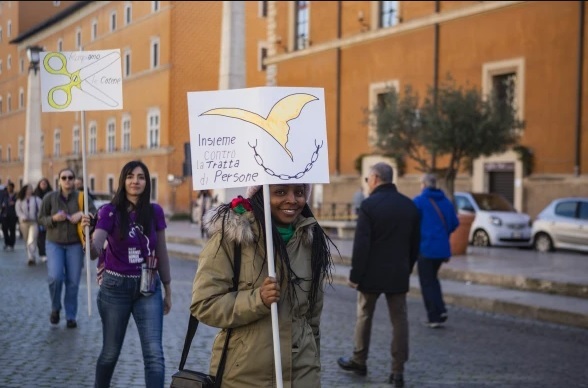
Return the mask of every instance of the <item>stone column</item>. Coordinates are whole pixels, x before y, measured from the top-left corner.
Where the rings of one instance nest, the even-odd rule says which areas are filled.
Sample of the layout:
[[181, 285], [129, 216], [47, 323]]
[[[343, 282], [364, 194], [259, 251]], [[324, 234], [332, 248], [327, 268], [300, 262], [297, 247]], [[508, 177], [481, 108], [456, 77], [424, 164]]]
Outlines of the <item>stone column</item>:
[[222, 25], [221, 38], [219, 82], [219, 89], [229, 89], [244, 88], [246, 85], [245, 36], [245, 2], [239, 1], [223, 1]]
[[24, 169], [23, 180], [24, 184], [31, 184], [34, 188], [43, 176], [42, 165], [43, 154], [41, 148], [41, 95], [40, 72], [37, 65], [29, 68], [27, 91], [26, 122], [25, 133], [24, 162]]

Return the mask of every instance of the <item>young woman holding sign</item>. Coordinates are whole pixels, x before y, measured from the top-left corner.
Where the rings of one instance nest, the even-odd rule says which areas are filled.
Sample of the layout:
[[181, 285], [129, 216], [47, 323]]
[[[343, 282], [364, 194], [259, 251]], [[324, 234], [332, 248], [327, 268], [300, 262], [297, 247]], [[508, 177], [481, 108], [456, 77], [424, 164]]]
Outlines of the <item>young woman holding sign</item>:
[[[240, 387], [256, 385], [262, 387], [275, 386], [275, 377], [271, 314], [270, 305], [277, 301], [283, 379], [291, 387], [320, 387], [320, 320], [323, 304], [323, 286], [331, 280], [330, 273], [332, 262], [329, 246], [330, 241], [315, 219], [307, 203], [310, 196], [310, 184], [280, 184], [269, 186], [276, 273], [277, 280], [269, 276], [266, 254], [263, 189], [259, 186], [248, 187], [247, 192], [248, 200], [241, 197], [211, 210], [204, 218], [211, 237], [200, 255], [198, 269], [194, 281], [191, 314], [207, 325], [222, 328], [213, 345], [210, 373], [215, 375], [218, 367], [227, 329], [234, 328], [229, 341], [225, 368], [222, 378], [222, 388]], [[241, 244], [241, 261], [238, 290], [231, 292], [235, 244]]]
[[[123, 343], [130, 316], [134, 318], [141, 342], [144, 362], [146, 387], [162, 388], [164, 384], [164, 360], [162, 340], [163, 316], [171, 310], [170, 268], [165, 238], [166, 225], [163, 210], [159, 205], [150, 203], [151, 189], [149, 171], [141, 161], [132, 161], [123, 166], [119, 179], [119, 187], [111, 203], [103, 206], [98, 212], [96, 227], [91, 239], [91, 258], [103, 255], [105, 272], [101, 281], [97, 299], [98, 309], [102, 321], [103, 335], [103, 346], [96, 366], [95, 387], [109, 387]], [[146, 274], [154, 280], [150, 289], [143, 289]], [[84, 227], [90, 224], [90, 216], [84, 216], [82, 220]], [[163, 300], [160, 280], [165, 290]]]

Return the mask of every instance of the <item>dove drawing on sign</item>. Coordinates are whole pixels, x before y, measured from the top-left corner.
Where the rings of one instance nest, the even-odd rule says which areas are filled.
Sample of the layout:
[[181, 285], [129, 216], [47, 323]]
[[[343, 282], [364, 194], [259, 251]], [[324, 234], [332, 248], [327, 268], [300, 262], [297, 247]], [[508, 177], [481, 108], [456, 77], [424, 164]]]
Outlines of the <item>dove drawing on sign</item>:
[[266, 118], [256, 113], [238, 108], [218, 108], [212, 109], [201, 114], [201, 115], [216, 115], [239, 119], [250, 123], [262, 129], [275, 139], [281, 146], [293, 162], [293, 153], [288, 149], [287, 145], [290, 128], [288, 122], [298, 117], [306, 104], [319, 98], [312, 95], [304, 93], [299, 93], [286, 96], [274, 104]]

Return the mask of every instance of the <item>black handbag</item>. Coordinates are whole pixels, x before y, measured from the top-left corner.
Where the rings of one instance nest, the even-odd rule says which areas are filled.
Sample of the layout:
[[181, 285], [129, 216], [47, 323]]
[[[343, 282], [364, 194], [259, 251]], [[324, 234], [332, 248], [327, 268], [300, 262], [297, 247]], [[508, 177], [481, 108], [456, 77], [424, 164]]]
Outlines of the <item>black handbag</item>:
[[[222, 377], [226, 361], [226, 356], [229, 340], [232, 332], [232, 328], [227, 330], [224, 346], [216, 376], [211, 375], [200, 372], [184, 369], [185, 364], [193, 338], [195, 334], [199, 321], [192, 315], [190, 315], [189, 323], [178, 371], [172, 375], [172, 379], [170, 388], [220, 388], [222, 381]], [[237, 290], [240, 272], [241, 250], [240, 244], [235, 244], [234, 272], [233, 283], [233, 290]]]

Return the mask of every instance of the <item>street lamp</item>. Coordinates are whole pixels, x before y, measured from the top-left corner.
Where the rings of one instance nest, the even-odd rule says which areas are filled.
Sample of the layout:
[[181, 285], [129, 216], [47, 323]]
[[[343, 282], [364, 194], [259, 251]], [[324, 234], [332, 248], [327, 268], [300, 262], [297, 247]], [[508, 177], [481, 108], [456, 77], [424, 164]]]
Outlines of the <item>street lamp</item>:
[[40, 53], [44, 48], [37, 46], [29, 46], [27, 49], [27, 56], [30, 62], [28, 75], [27, 90], [26, 122], [25, 135], [24, 164], [24, 183], [28, 183], [34, 185], [43, 178], [42, 167], [42, 162], [43, 154], [41, 150], [41, 93], [40, 74], [38, 73], [40, 60]]

